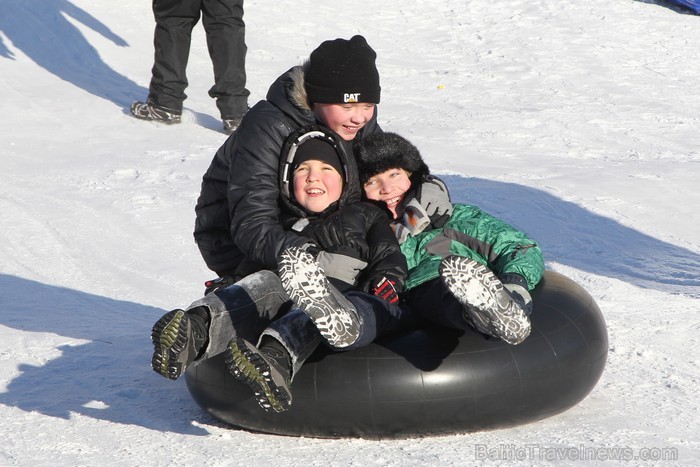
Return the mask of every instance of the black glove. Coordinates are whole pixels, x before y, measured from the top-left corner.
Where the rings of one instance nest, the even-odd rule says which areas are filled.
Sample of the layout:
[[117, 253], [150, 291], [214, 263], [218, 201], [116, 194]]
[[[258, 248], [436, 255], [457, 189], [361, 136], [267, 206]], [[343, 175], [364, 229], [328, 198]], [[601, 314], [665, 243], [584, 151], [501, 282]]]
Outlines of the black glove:
[[430, 218], [432, 225], [436, 228], [442, 227], [450, 217], [453, 209], [448, 189], [443, 181], [433, 175], [427, 175], [424, 179], [420, 186], [416, 187], [415, 198], [424, 209]]
[[527, 282], [521, 275], [514, 273], [506, 273], [499, 276], [499, 277], [506, 291], [517, 304], [522, 308], [526, 315], [530, 315], [533, 308], [532, 299], [527, 287]]
[[394, 279], [382, 277], [376, 283], [372, 290], [372, 294], [381, 298], [392, 304], [396, 304], [400, 301], [399, 295], [401, 291], [402, 287], [400, 283]]

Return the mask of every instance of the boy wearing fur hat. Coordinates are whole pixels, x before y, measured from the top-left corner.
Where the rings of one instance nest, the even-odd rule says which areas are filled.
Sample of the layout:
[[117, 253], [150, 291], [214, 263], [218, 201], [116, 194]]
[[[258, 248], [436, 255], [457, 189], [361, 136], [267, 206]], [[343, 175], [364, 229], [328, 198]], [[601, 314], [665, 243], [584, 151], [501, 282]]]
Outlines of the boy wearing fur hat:
[[[306, 126], [289, 136], [280, 164], [280, 204], [284, 226], [306, 240], [303, 247], [291, 247], [281, 254], [278, 274], [265, 270], [250, 275], [237, 283], [208, 294], [185, 310], [174, 310], [164, 315], [153, 327], [152, 338], [154, 345], [152, 368], [166, 378], [176, 379], [194, 362], [225, 352], [227, 363], [232, 374], [252, 388], [259, 404], [264, 410], [279, 412], [287, 410], [292, 402], [291, 381], [305, 360], [322, 341], [333, 349], [351, 349], [368, 344], [379, 334], [395, 328], [405, 321], [397, 297], [407, 273], [406, 262], [383, 210], [368, 203], [349, 201], [348, 184], [355, 176], [347, 171], [348, 160], [336, 135], [320, 126]], [[352, 261], [353, 274], [327, 276], [315, 259], [332, 252], [341, 252]]]
[[423, 182], [431, 177], [428, 169], [416, 147], [401, 136], [391, 133], [384, 133], [364, 139], [354, 149], [366, 198], [380, 203], [388, 209], [393, 220], [394, 230], [408, 263], [409, 273], [405, 287], [405, 302], [415, 311], [430, 321], [458, 329], [465, 329], [470, 326], [487, 335], [499, 338], [513, 345], [521, 343], [530, 333], [529, 315], [532, 309], [532, 301], [529, 293], [541, 279], [544, 271], [544, 262], [540, 248], [522, 232], [471, 205], [456, 203], [450, 213], [431, 219], [415, 197]]
[[[269, 89], [266, 99], [259, 102], [247, 112], [239, 127], [218, 150], [203, 178], [200, 195], [196, 205], [195, 240], [208, 267], [222, 278], [216, 281], [217, 286], [235, 281], [260, 269], [276, 269], [279, 254], [288, 247], [304, 245], [305, 241], [294, 231], [285, 231], [281, 225], [278, 204], [278, 166], [283, 143], [292, 132], [305, 125], [319, 123], [341, 135], [343, 145], [349, 150], [353, 141], [381, 131], [377, 121], [376, 110], [381, 91], [375, 52], [361, 35], [347, 39], [326, 40], [311, 53], [309, 59], [301, 66], [293, 67], [277, 79]], [[448, 208], [449, 200], [432, 185], [422, 191], [421, 202], [428, 206], [431, 214]], [[361, 199], [361, 187], [354, 177], [347, 184], [348, 195], [354, 202]], [[341, 254], [328, 254], [324, 260], [345, 262]], [[349, 157], [347, 169], [349, 173], [356, 173], [355, 158]]]

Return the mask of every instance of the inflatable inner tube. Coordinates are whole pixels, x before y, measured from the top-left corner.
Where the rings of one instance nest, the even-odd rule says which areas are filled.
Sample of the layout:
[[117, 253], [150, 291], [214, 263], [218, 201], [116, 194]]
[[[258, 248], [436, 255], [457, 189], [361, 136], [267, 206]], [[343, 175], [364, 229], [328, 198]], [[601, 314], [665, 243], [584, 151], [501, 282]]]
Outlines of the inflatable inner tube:
[[288, 412], [268, 413], [259, 407], [250, 388], [230, 375], [225, 365], [223, 354], [188, 368], [185, 375], [188, 388], [195, 401], [208, 413], [227, 424], [254, 431], [285, 435], [330, 438], [346, 437], [391, 438], [470, 432], [503, 428], [533, 422], [562, 412], [574, 406], [589, 394], [600, 378], [607, 360], [608, 338], [603, 316], [591, 296], [571, 279], [552, 271], [546, 271], [543, 279], [533, 292], [532, 333], [521, 345], [513, 346], [471, 331], [463, 332], [440, 327], [433, 327], [385, 337], [366, 347], [349, 352], [333, 353], [321, 347], [304, 365], [293, 382], [293, 404]]

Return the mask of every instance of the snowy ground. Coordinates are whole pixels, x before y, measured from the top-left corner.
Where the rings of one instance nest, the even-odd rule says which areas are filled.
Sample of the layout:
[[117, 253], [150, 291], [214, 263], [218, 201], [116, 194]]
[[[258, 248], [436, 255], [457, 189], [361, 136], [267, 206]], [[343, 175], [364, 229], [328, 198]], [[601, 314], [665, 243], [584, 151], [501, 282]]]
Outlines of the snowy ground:
[[201, 294], [203, 281], [212, 277], [200, 258], [191, 234], [200, 180], [216, 149], [225, 141], [214, 103], [206, 94], [213, 78], [201, 27], [197, 28], [189, 68], [190, 87], [183, 124], [170, 128], [130, 118], [127, 109], [132, 100], [145, 98], [152, 62], [152, 15], [147, 1], [94, 2], [89, 0], [0, 0], [0, 420], [0, 465], [345, 465], [590, 464], [667, 457], [665, 464], [700, 465], [699, 337], [700, 333], [700, 147], [697, 136], [700, 125], [700, 17], [663, 1], [440, 1], [394, 0], [335, 3], [247, 0], [246, 7], [249, 88], [256, 103], [279, 74], [303, 60], [322, 40], [362, 33], [377, 51], [383, 89], [379, 120], [384, 128], [407, 136], [419, 146], [434, 172], [445, 175], [456, 200], [474, 203], [518, 226], [540, 241], [549, 267], [573, 278], [591, 292], [607, 319], [610, 341], [608, 365], [595, 391], [572, 410], [537, 423], [500, 431], [396, 441], [324, 440], [255, 434], [228, 428], [202, 412], [191, 399], [183, 381], [169, 382], [150, 370], [150, 326], [166, 310], [187, 305]]

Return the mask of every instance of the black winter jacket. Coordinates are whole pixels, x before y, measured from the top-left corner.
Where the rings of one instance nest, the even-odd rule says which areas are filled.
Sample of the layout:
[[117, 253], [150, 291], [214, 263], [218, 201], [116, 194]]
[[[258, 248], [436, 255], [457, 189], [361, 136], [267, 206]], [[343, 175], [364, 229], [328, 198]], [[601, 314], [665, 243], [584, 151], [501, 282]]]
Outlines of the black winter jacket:
[[[302, 126], [316, 122], [304, 88], [304, 74], [301, 65], [291, 69], [277, 79], [269, 89], [266, 100], [258, 102], [246, 115], [238, 128], [218, 150], [203, 178], [200, 195], [196, 205], [195, 240], [208, 267], [220, 275], [234, 275], [237, 270], [240, 275], [239, 267], [244, 259], [269, 269], [276, 269], [278, 254], [286, 248], [303, 244], [307, 241], [294, 232], [283, 230], [280, 220], [278, 165], [283, 144], [288, 135]], [[354, 156], [348, 159], [348, 171], [354, 175], [349, 183], [348, 191], [353, 200], [359, 200], [361, 193]], [[375, 110], [374, 118], [368, 122], [356, 139], [380, 131]]]

